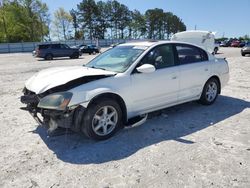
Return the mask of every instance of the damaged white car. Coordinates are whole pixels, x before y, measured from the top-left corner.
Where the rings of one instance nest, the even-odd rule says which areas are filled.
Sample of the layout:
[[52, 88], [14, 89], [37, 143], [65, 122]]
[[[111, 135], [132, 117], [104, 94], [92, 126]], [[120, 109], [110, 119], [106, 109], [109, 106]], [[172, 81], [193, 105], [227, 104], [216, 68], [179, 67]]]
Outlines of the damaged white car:
[[21, 102], [27, 105], [23, 109], [29, 111], [36, 120], [42, 125], [47, 125], [51, 131], [59, 127], [70, 128], [75, 131], [81, 131], [87, 136], [94, 139], [101, 140], [109, 138], [124, 126], [133, 124], [146, 119], [146, 114], [150, 112], [190, 101], [197, 100], [206, 105], [210, 105], [215, 101], [223, 86], [228, 82], [229, 76], [228, 62], [224, 59], [218, 59], [198, 46], [192, 45], [187, 43], [170, 41], [158, 42], [149, 42], [127, 43], [119, 45], [101, 54], [84, 66], [61, 67], [44, 70], [38, 73], [32, 77], [25, 83], [24, 94], [21, 98]]

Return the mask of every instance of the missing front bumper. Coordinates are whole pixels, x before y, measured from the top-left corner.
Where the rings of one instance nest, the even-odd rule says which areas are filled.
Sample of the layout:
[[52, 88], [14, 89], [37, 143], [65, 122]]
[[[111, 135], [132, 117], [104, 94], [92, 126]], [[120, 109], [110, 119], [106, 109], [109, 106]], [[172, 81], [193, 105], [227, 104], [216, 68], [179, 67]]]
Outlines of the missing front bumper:
[[38, 109], [32, 108], [28, 106], [27, 107], [23, 107], [20, 109], [27, 111], [28, 111], [38, 124], [40, 126], [44, 127], [48, 129], [48, 132], [52, 132], [53, 131], [59, 127], [64, 128], [71, 128], [71, 127], [73, 123], [73, 117], [74, 111], [58, 111], [54, 110]]

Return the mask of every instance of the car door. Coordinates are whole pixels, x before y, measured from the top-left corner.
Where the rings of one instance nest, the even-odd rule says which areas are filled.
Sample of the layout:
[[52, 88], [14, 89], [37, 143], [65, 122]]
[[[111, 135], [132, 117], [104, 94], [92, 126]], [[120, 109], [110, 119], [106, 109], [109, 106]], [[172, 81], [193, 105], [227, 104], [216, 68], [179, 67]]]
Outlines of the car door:
[[61, 44], [61, 57], [70, 56], [72, 55], [72, 51], [69, 46], [65, 44]]
[[140, 73], [135, 69], [131, 76], [131, 96], [133, 103], [133, 107], [132, 107], [135, 112], [147, 112], [155, 110], [165, 106], [169, 104], [175, 103], [177, 100], [178, 91], [179, 87], [179, 73], [178, 66], [176, 66], [175, 59], [174, 50], [174, 46], [170, 44], [165, 44], [156, 47], [146, 54], [139, 64], [136, 66], [138, 67], [144, 64], [151, 64], [155, 66], [156, 70], [151, 73]]
[[51, 44], [51, 51], [54, 57], [61, 57], [61, 45], [59, 44]]
[[178, 98], [179, 101], [183, 101], [195, 99], [199, 98], [205, 83], [208, 79], [210, 75], [211, 70], [210, 62], [208, 61], [208, 57], [207, 53], [203, 50], [197, 47], [191, 45], [183, 44], [176, 44], [176, 49], [179, 62], [180, 72], [179, 78], [180, 84], [180, 89], [179, 93]]

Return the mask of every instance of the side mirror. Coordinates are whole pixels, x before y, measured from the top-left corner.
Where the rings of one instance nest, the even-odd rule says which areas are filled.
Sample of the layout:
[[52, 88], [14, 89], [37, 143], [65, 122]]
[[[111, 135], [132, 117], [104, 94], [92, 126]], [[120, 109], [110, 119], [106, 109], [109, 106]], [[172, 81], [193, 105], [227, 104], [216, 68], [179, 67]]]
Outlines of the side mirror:
[[136, 68], [137, 71], [141, 73], [151, 73], [155, 71], [156, 70], [154, 66], [150, 64], [145, 64], [143, 65], [139, 66], [141, 67]]

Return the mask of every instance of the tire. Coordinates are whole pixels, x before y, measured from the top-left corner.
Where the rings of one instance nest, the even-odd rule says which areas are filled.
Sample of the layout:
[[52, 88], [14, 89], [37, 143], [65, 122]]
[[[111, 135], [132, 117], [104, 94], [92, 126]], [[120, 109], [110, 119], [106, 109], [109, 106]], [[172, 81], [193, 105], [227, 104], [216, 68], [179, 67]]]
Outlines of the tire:
[[116, 101], [109, 99], [103, 99], [95, 102], [90, 105], [85, 111], [81, 127], [81, 130], [86, 136], [95, 140], [104, 140], [109, 138], [113, 136], [122, 126], [122, 113], [121, 109], [119, 105]]
[[79, 53], [75, 53], [70, 56], [71, 59], [75, 59], [79, 58]]
[[205, 85], [203, 89], [202, 94], [200, 98], [199, 103], [203, 104], [204, 105], [210, 105], [214, 103], [217, 98], [219, 91], [220, 86], [218, 80], [214, 78], [212, 78], [208, 80]]
[[47, 60], [53, 60], [53, 55], [51, 54], [46, 54], [44, 59]]
[[241, 53], [242, 57], [243, 56], [247, 55], [245, 53]]
[[217, 54], [218, 52], [218, 48], [216, 46], [214, 49], [214, 54]]

